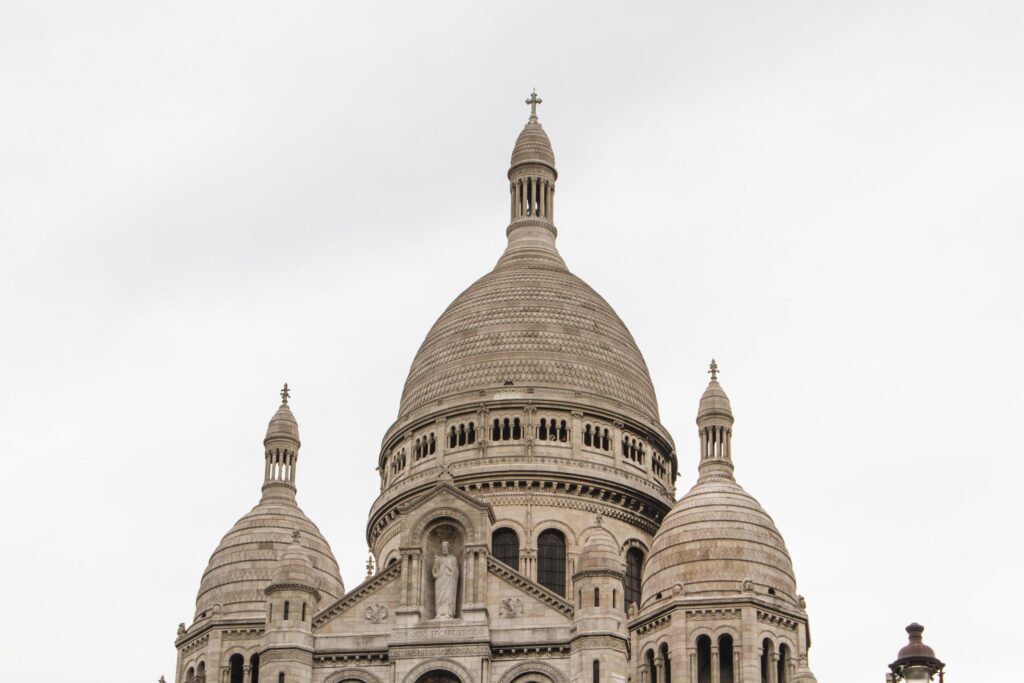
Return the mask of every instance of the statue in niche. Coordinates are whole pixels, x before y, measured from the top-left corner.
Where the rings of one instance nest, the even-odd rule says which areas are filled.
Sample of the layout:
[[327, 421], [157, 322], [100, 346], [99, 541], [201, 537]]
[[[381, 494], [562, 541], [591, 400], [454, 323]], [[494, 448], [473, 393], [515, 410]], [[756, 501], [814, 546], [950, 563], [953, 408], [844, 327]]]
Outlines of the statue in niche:
[[432, 568], [432, 575], [434, 579], [435, 595], [435, 619], [451, 619], [455, 617], [459, 570], [457, 558], [453, 555], [449, 541], [444, 541], [441, 545], [441, 554], [435, 557]]

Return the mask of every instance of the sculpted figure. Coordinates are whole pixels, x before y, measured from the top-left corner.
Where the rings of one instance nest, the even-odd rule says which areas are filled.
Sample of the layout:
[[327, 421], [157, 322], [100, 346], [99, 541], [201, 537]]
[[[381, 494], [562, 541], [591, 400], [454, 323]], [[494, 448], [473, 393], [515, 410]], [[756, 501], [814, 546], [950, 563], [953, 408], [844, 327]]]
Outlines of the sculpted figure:
[[452, 553], [450, 544], [445, 540], [441, 546], [441, 554], [435, 557], [432, 568], [432, 575], [434, 579], [435, 595], [435, 619], [450, 619], [455, 617], [459, 569], [457, 559]]

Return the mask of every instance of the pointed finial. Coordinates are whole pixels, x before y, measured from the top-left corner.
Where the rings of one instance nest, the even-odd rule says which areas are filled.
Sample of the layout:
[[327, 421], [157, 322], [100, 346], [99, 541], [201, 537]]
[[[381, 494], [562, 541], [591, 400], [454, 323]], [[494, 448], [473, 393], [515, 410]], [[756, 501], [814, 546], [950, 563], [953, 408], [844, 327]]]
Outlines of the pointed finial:
[[708, 372], [711, 376], [711, 381], [717, 381], [717, 376], [719, 371], [717, 363], [713, 357], [710, 364], [710, 368]]
[[538, 98], [536, 90], [534, 89], [529, 99], [526, 100], [526, 104], [531, 105], [531, 119], [537, 119], [537, 114], [536, 109], [537, 105], [542, 103], [542, 99]]
[[290, 396], [290, 390], [288, 386], [287, 382], [283, 384], [283, 388], [280, 392], [282, 399], [282, 404], [288, 404], [288, 400]]
[[372, 577], [374, 572], [374, 563], [372, 551], [368, 556], [366, 563], [366, 574], [367, 578]]
[[595, 517], [595, 524], [598, 528], [603, 526], [603, 516], [601, 513], [597, 513]]

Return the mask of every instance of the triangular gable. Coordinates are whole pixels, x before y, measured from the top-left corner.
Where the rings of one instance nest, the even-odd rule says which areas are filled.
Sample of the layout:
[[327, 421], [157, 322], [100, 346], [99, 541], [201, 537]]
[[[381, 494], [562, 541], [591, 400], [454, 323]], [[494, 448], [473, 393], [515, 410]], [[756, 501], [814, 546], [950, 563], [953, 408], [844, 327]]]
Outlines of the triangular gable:
[[[572, 621], [574, 608], [572, 604], [493, 557], [488, 557], [487, 565], [489, 578], [492, 582], [497, 578], [497, 585], [492, 583], [493, 589], [489, 589], [489, 601], [498, 604], [498, 614], [491, 616], [516, 618], [522, 615], [531, 619], [544, 615], [557, 615], [560, 619]], [[521, 598], [523, 614], [517, 614], [518, 604], [503, 602], [511, 598]], [[541, 609], [528, 609], [531, 603]]]
[[[369, 578], [354, 589], [315, 615], [312, 623], [314, 630], [320, 630], [330, 623], [341, 619], [349, 613], [355, 613], [360, 620], [379, 623], [393, 623], [392, 613], [399, 603], [399, 584], [396, 580], [401, 574], [401, 563], [393, 563], [374, 576]], [[357, 607], [371, 607], [370, 602], [374, 608], [379, 605], [385, 606], [387, 614], [381, 614], [379, 609], [368, 614], [361, 610], [352, 610]]]

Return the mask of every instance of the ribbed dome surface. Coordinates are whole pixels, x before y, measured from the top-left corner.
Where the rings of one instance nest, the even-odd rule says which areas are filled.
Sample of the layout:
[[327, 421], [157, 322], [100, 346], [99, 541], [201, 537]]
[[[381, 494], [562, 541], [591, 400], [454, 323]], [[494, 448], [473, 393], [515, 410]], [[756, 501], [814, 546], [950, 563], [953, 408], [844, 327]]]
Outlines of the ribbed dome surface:
[[532, 162], [541, 163], [549, 166], [554, 170], [555, 162], [553, 151], [549, 138], [539, 122], [535, 119], [531, 118], [525, 126], [516, 140], [511, 159], [511, 164], [513, 168], [520, 164]]
[[660, 591], [667, 595], [674, 583], [682, 583], [688, 597], [735, 596], [743, 590], [743, 583], [748, 579], [754, 583], [756, 592], [762, 594], [772, 587], [777, 597], [796, 604], [796, 582], [791, 560], [782, 537], [770, 517], [755, 499], [733, 480], [725, 478], [701, 479], [672, 509], [656, 534], [643, 571], [642, 590], [644, 605], [653, 600]]
[[644, 360], [630, 332], [609, 305], [583, 281], [566, 270], [558, 256], [525, 253], [519, 256], [507, 253], [492, 272], [482, 277], [456, 298], [429, 331], [412, 364], [402, 396], [400, 415], [406, 415], [441, 399], [473, 395], [482, 389], [493, 389], [511, 381], [516, 386], [548, 387], [613, 400], [644, 418], [658, 421], [658, 408], [655, 392]]
[[266, 439], [281, 438], [292, 438], [299, 442], [299, 432], [296, 419], [287, 403], [282, 403], [268, 424]]
[[311, 563], [314, 585], [328, 603], [345, 593], [338, 566], [327, 542], [317, 528], [288, 496], [268, 496], [233, 526], [212, 554], [202, 579], [196, 602], [196, 618], [213, 609], [214, 604], [221, 604], [221, 615], [239, 618], [265, 618], [265, 590], [279, 565], [279, 561], [292, 546], [293, 530], [300, 530], [302, 548]]

